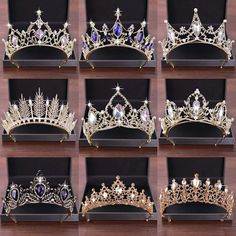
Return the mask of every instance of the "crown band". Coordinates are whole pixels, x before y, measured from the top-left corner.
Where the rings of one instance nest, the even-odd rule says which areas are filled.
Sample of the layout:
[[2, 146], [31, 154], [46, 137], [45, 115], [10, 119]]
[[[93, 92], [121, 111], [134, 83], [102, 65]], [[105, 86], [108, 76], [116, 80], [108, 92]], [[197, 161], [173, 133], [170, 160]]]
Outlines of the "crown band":
[[179, 125], [187, 123], [202, 123], [206, 124], [211, 125], [217, 128], [222, 132], [222, 136], [215, 145], [219, 144], [226, 136], [230, 134], [230, 130], [232, 123], [234, 119], [232, 118], [228, 118], [227, 113], [227, 109], [225, 101], [217, 103], [213, 109], [208, 107], [209, 102], [207, 102], [204, 96], [200, 93], [199, 89], [196, 89], [195, 92], [190, 95], [184, 103], [185, 105], [182, 107], [178, 107], [174, 102], [167, 100], [165, 110], [165, 118], [159, 118], [161, 124], [162, 132], [168, 139], [173, 145], [175, 145], [174, 141], [169, 138], [169, 134], [170, 130]]
[[59, 67], [60, 67], [67, 62], [68, 58], [72, 55], [74, 44], [76, 41], [76, 39], [71, 40], [68, 31], [68, 22], [64, 23], [63, 28], [58, 30], [52, 30], [48, 23], [49, 22], [44, 22], [41, 18], [42, 13], [41, 9], [36, 11], [37, 16], [37, 20], [35, 22], [31, 22], [26, 31], [22, 30], [14, 29], [12, 25], [8, 24], [9, 31], [7, 40], [3, 40], [5, 47], [6, 54], [10, 60], [12, 64], [16, 65], [19, 69], [19, 65], [14, 61], [14, 55], [19, 51], [23, 49], [36, 46], [45, 47], [49, 47], [57, 49], [61, 51], [65, 55], [65, 59]]
[[82, 35], [82, 39], [83, 43], [82, 50], [84, 58], [88, 61], [90, 65], [94, 68], [94, 66], [90, 63], [89, 58], [92, 53], [96, 50], [101, 48], [110, 47], [121, 47], [133, 49], [143, 54], [146, 58], [145, 63], [140, 66], [140, 68], [144, 66], [146, 62], [151, 60], [153, 55], [154, 49], [154, 42], [155, 38], [145, 34], [146, 21], [143, 21], [140, 28], [136, 32], [134, 26], [135, 25], [131, 24], [127, 30], [120, 20], [121, 11], [118, 7], [115, 12], [116, 20], [112, 27], [108, 28], [107, 24], [103, 24], [102, 29], [97, 29], [94, 22], [90, 20], [91, 35], [88, 34]]
[[213, 185], [208, 177], [204, 183], [199, 179], [199, 175], [195, 174], [193, 179], [190, 184], [188, 184], [186, 178], [183, 178], [181, 184], [178, 184], [175, 179], [172, 180], [172, 184], [161, 191], [160, 198], [159, 197], [160, 203], [160, 212], [163, 218], [165, 215], [165, 210], [169, 207], [176, 204], [197, 203], [202, 203], [214, 205], [218, 206], [226, 210], [226, 217], [230, 217], [232, 214], [234, 205], [234, 201], [233, 192], [229, 193], [228, 187], [223, 185], [220, 179]]
[[77, 121], [78, 120], [74, 120], [75, 113], [69, 113], [69, 108], [68, 103], [65, 105], [60, 105], [57, 94], [51, 101], [47, 99], [45, 100], [42, 93], [39, 89], [35, 96], [35, 100], [28, 99], [27, 101], [22, 94], [18, 104], [10, 104], [9, 111], [5, 113], [5, 120], [2, 120], [2, 125], [9, 136], [15, 141], [17, 141], [12, 134], [13, 130], [18, 127], [25, 125], [37, 124], [53, 126], [61, 129], [65, 131], [67, 135], [61, 140], [61, 141], [72, 133], [73, 130]]
[[37, 204], [39, 203], [56, 205], [60, 206], [64, 208], [68, 211], [68, 216], [61, 221], [63, 221], [72, 214], [76, 200], [72, 193], [72, 191], [69, 185], [67, 185], [66, 180], [63, 184], [59, 184], [57, 188], [51, 188], [45, 176], [41, 173], [43, 172], [39, 171], [34, 178], [30, 183], [29, 188], [24, 188], [20, 185], [13, 183], [8, 187], [6, 196], [3, 200], [3, 205], [6, 215], [11, 217], [11, 219], [16, 223], [16, 219], [11, 216], [11, 212], [15, 209], [22, 206], [30, 204]]
[[168, 57], [171, 52], [177, 48], [184, 45], [196, 43], [208, 44], [218, 48], [224, 52], [226, 57], [224, 63], [221, 67], [232, 57], [232, 45], [234, 41], [226, 38], [226, 27], [225, 25], [228, 20], [224, 20], [220, 26], [215, 30], [213, 26], [208, 26], [206, 29], [202, 24], [198, 14], [198, 9], [195, 7], [192, 22], [189, 28], [187, 30], [183, 25], [178, 31], [173, 27], [169, 24], [167, 20], [165, 22], [167, 26], [167, 38], [159, 42], [161, 44], [163, 51], [163, 58], [168, 62], [174, 67], [173, 62], [172, 64]]
[[[151, 140], [152, 136], [155, 131], [155, 121], [156, 117], [150, 117], [150, 113], [148, 107], [148, 102], [149, 101], [145, 100], [143, 105], [138, 109], [133, 108], [129, 101], [127, 99], [121, 92], [121, 88], [117, 85], [115, 89], [116, 93], [112, 96], [104, 110], [100, 111], [96, 110], [90, 102], [88, 104], [89, 111], [88, 112], [88, 117], [87, 122], [83, 117], [83, 132], [87, 139], [89, 144], [92, 145], [93, 143], [92, 138], [95, 133], [111, 129], [118, 127], [122, 127], [132, 129], [137, 129], [142, 131], [146, 133], [148, 137], [147, 140], [148, 144]], [[113, 105], [116, 98], [121, 98], [123, 102], [123, 106], [119, 103]]]
[[135, 185], [133, 182], [130, 187], [127, 188], [123, 182], [124, 181], [121, 181], [119, 176], [116, 176], [116, 180], [113, 183], [110, 188], [105, 185], [106, 184], [102, 183], [101, 188], [99, 192], [96, 192], [95, 189], [92, 189], [92, 192], [90, 196], [91, 197], [85, 196], [85, 200], [82, 204], [82, 214], [84, 217], [87, 216], [87, 221], [89, 221], [88, 213], [93, 209], [111, 205], [126, 205], [133, 206], [139, 208], [141, 208], [147, 212], [149, 214], [148, 215], [146, 219], [147, 222], [152, 215], [153, 213], [153, 207], [154, 203], [152, 202], [150, 198], [145, 195], [144, 190], [140, 191], [139, 193], [136, 187], [135, 189]]

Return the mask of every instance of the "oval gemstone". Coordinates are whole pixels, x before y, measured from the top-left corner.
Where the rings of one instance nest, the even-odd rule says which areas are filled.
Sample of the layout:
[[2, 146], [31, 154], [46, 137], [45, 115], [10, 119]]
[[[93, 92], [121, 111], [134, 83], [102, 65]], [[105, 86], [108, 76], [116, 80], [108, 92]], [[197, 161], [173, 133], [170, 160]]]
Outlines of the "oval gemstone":
[[93, 112], [89, 112], [88, 117], [88, 121], [91, 125], [95, 124], [97, 120], [96, 116]]
[[113, 116], [118, 119], [122, 118], [124, 115], [124, 108], [121, 104], [117, 104], [114, 109], [113, 112]]
[[68, 198], [69, 194], [69, 192], [67, 188], [63, 188], [61, 191], [60, 196], [61, 194], [61, 199], [64, 201]]
[[98, 38], [98, 35], [96, 31], [92, 31], [91, 37], [93, 42], [97, 42]]
[[196, 114], [198, 114], [200, 109], [200, 102], [197, 100], [193, 102], [193, 112]]
[[88, 47], [86, 43], [84, 41], [83, 43], [83, 48], [86, 49]]
[[44, 185], [42, 184], [36, 184], [35, 187], [35, 193], [40, 197], [41, 197], [45, 194], [45, 190], [46, 190]]
[[117, 22], [114, 27], [114, 30], [113, 31], [116, 37], [120, 37], [122, 33], [122, 28], [121, 24]]
[[19, 193], [17, 189], [12, 189], [11, 192], [11, 196], [13, 200], [17, 201], [19, 196]]
[[142, 43], [144, 37], [144, 33], [141, 31], [140, 31], [137, 36], [137, 39], [138, 43]]
[[36, 30], [34, 34], [36, 38], [40, 40], [44, 37], [45, 33], [40, 29], [37, 30], [37, 32]]
[[150, 43], [148, 49], [150, 50], [154, 49], [154, 44], [152, 43]]
[[193, 25], [193, 29], [192, 27], [194, 35], [197, 37], [199, 36], [201, 29], [201, 25], [198, 23], [194, 23]]
[[141, 112], [141, 120], [144, 122], [146, 122], [150, 120], [150, 116], [149, 111], [147, 108]]
[[218, 115], [217, 113], [218, 117], [219, 118], [217, 119], [221, 121], [223, 118], [224, 112], [224, 108], [221, 106], [218, 111]]
[[224, 37], [224, 33], [223, 30], [220, 30], [218, 33], [218, 42], [222, 42]]

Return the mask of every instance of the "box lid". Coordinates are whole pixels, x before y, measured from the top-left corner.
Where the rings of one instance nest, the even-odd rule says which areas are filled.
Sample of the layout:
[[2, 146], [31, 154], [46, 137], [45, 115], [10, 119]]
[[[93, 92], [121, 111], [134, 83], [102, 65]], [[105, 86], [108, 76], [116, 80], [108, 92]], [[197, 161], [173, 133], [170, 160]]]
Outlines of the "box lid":
[[207, 101], [209, 101], [209, 105], [210, 107], [216, 105], [216, 103], [221, 102], [225, 100], [226, 94], [226, 80], [224, 79], [166, 79], [166, 98], [171, 101], [175, 102], [178, 106], [183, 106], [184, 104], [184, 100], [186, 100], [190, 94], [191, 94], [198, 88]]
[[37, 16], [36, 15], [35, 11], [36, 11], [40, 8], [43, 12], [42, 19], [46, 22], [58, 24], [62, 24], [68, 20], [68, 14], [69, 0], [32, 0], [8, 0], [9, 12], [9, 22], [14, 25], [15, 24], [28, 24], [33, 21], [35, 21]]
[[167, 162], [168, 174], [169, 182], [170, 184], [172, 180], [174, 177], [177, 181], [181, 181], [184, 176], [187, 180], [193, 179], [195, 173], [198, 173], [200, 178], [202, 179], [211, 178], [212, 180], [216, 180], [220, 179], [220, 180], [224, 181], [224, 174], [225, 158], [223, 157], [216, 158], [212, 157], [191, 157], [183, 158], [169, 157], [167, 158]]
[[38, 170], [42, 170], [42, 172], [47, 179], [56, 179], [60, 181], [62, 181], [58, 183], [63, 183], [65, 179], [69, 181], [71, 169], [71, 158], [69, 157], [61, 158], [55, 157], [51, 158], [47, 157], [37, 157], [33, 158], [25, 157], [9, 157], [8, 159], [7, 157], [9, 183], [10, 183], [15, 180], [15, 183], [19, 183], [29, 185], [30, 183], [29, 181], [33, 180], [34, 176], [37, 174]]
[[147, 20], [147, 0], [129, 0], [127, 3], [127, 0], [99, 0], [101, 1], [93, 0], [86, 0], [86, 7], [87, 19], [88, 23], [91, 20], [95, 22], [96, 23], [111, 23], [115, 21], [114, 11], [119, 7], [122, 12], [121, 22], [132, 22], [134, 23], [141, 22], [144, 20]]
[[220, 25], [226, 17], [226, 14], [227, 0], [194, 0], [188, 1], [190, 0], [167, 0], [168, 21], [172, 24], [175, 25], [184, 25], [189, 26], [191, 23], [193, 15], [193, 12], [194, 8], [198, 8], [198, 12], [201, 20], [204, 25], [212, 24], [213, 25]]
[[60, 101], [64, 102], [67, 101], [68, 81], [67, 79], [9, 79], [9, 98], [11, 102], [18, 101], [20, 98], [22, 93], [27, 100], [30, 96], [33, 99], [35, 96], [36, 92], [38, 92], [38, 88], [41, 88], [40, 89], [43, 94], [45, 99], [47, 98], [50, 99], [54, 98], [57, 94]]

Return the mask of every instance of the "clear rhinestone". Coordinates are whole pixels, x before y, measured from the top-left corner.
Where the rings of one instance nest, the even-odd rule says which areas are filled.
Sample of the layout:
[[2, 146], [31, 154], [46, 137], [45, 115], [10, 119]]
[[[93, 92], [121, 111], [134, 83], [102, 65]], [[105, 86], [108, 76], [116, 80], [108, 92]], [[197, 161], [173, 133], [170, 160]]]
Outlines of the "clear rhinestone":
[[103, 196], [105, 199], [108, 197], [108, 193], [106, 192], [105, 193], [104, 191]]
[[37, 32], [36, 30], [34, 34], [36, 38], [40, 40], [44, 37], [45, 33], [40, 29], [37, 30]]
[[133, 194], [130, 195], [131, 199], [134, 199], [135, 195], [136, 194], [131, 193]]
[[17, 46], [18, 44], [18, 37], [17, 36], [13, 36], [12, 38], [12, 42], [13, 46]]
[[68, 44], [69, 40], [68, 36], [67, 35], [63, 35], [61, 39], [61, 43], [63, 47], [64, 46]]
[[221, 43], [223, 41], [224, 37], [224, 31], [222, 30], [221, 29], [218, 33], [218, 42]]
[[124, 107], [122, 105], [118, 104], [114, 107], [113, 112], [113, 116], [118, 119], [122, 118], [124, 115]]
[[174, 112], [172, 106], [168, 106], [167, 110], [168, 112], [169, 117], [172, 119], [174, 118]]
[[192, 27], [194, 35], [197, 37], [199, 36], [201, 31], [201, 27], [200, 23], [196, 22], [195, 22]]
[[193, 103], [193, 112], [196, 114], [198, 114], [200, 110], [200, 102], [197, 100], [196, 99]]
[[201, 183], [198, 177], [199, 176], [195, 176], [195, 177], [192, 181], [192, 183], [193, 187], [198, 188], [199, 187]]
[[171, 29], [169, 29], [168, 32], [168, 38], [172, 41], [170, 42], [175, 43], [175, 34], [173, 30]]
[[115, 188], [115, 190], [117, 194], [121, 194], [122, 192], [122, 188], [120, 188], [119, 186]]
[[215, 183], [214, 187], [219, 190], [223, 189], [222, 188], [222, 184], [220, 180], [218, 180], [217, 183]]
[[150, 114], [148, 109], [146, 107], [141, 113], [141, 120], [144, 122], [148, 122], [150, 119]]
[[174, 178], [172, 181], [171, 187], [172, 191], [175, 191], [177, 189], [178, 185], [178, 184], [175, 180]]
[[88, 115], [88, 122], [92, 125], [94, 125], [96, 123], [97, 119], [96, 115], [92, 112], [90, 111]]
[[224, 108], [221, 106], [218, 111], [217, 116], [219, 121], [221, 121], [223, 118], [224, 112]]
[[209, 188], [211, 181], [210, 183], [210, 179], [208, 177], [205, 183], [207, 187], [208, 186]]

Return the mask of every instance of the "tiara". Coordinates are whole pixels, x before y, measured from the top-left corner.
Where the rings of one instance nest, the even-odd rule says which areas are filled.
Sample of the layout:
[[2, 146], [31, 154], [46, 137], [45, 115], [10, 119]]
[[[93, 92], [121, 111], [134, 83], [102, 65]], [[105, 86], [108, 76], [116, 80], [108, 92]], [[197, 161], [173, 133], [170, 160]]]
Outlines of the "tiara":
[[[155, 38], [145, 34], [145, 28], [147, 24], [146, 21], [143, 21], [140, 28], [136, 32], [133, 24], [127, 28], [121, 23], [120, 19], [122, 11], [118, 7], [115, 12], [116, 19], [112, 27], [108, 28], [107, 24], [103, 24], [102, 29], [97, 29], [94, 22], [90, 21], [90, 25], [91, 31], [90, 36], [87, 32], [85, 35], [82, 35], [83, 46], [82, 47], [82, 52], [85, 59], [89, 62], [89, 57], [91, 53], [98, 49], [108, 47], [124, 47], [136, 50], [141, 53], [146, 57], [146, 61], [140, 68], [144, 66], [146, 62], [151, 60], [154, 50], [154, 42]], [[92, 68], [95, 67], [91, 64]]]
[[230, 134], [230, 130], [232, 123], [234, 119], [232, 118], [228, 118], [227, 113], [227, 109], [225, 101], [219, 102], [212, 109], [208, 107], [209, 102], [205, 98], [200, 92], [199, 89], [196, 89], [195, 92], [190, 95], [184, 103], [185, 105], [182, 107], [178, 107], [174, 102], [167, 100], [165, 110], [165, 118], [159, 118], [161, 124], [162, 132], [169, 140], [174, 146], [176, 144], [171, 140], [170, 140], [168, 136], [171, 129], [179, 125], [187, 123], [202, 123], [211, 125], [217, 128], [222, 132], [222, 136], [215, 145], [218, 145], [226, 136]]
[[53, 31], [47, 22], [44, 22], [41, 18], [42, 12], [40, 9], [36, 11], [37, 19], [36, 21], [30, 23], [26, 31], [25, 30], [19, 31], [18, 29], [14, 29], [12, 25], [8, 23], [9, 32], [7, 40], [3, 40], [5, 47], [6, 54], [9, 58], [12, 64], [15, 64], [19, 69], [19, 65], [14, 62], [14, 57], [15, 53], [25, 48], [36, 46], [45, 47], [49, 47], [58, 49], [63, 52], [65, 56], [65, 60], [63, 62], [59, 67], [66, 63], [68, 59], [71, 55], [73, 51], [73, 47], [76, 39], [71, 40], [70, 36], [67, 29], [69, 24], [65, 22], [62, 29], [56, 30]]
[[[87, 139], [89, 144], [92, 145], [93, 143], [92, 138], [95, 133], [111, 129], [118, 127], [122, 127], [132, 129], [137, 129], [142, 131], [146, 133], [148, 137], [146, 142], [150, 143], [153, 134], [155, 130], [155, 121], [156, 117], [151, 118], [150, 113], [148, 107], [148, 101], [145, 99], [144, 103], [138, 110], [132, 107], [132, 106], [125, 96], [120, 92], [121, 89], [118, 84], [115, 89], [116, 91], [109, 101], [104, 110], [99, 111], [95, 108], [93, 106], [89, 101], [88, 106], [89, 109], [88, 114], [88, 118], [86, 122], [83, 117], [83, 132]], [[123, 101], [123, 105], [119, 103], [113, 104], [118, 97]], [[142, 145], [138, 146], [141, 147]]]
[[120, 178], [120, 176], [116, 176], [116, 180], [113, 183], [110, 188], [103, 183], [101, 184], [101, 188], [99, 192], [97, 192], [93, 188], [90, 197], [85, 196], [85, 200], [82, 204], [82, 213], [83, 217], [87, 216], [87, 221], [89, 221], [88, 215], [89, 211], [93, 210], [93, 209], [107, 206], [118, 205], [127, 205], [136, 207], [141, 208], [147, 212], [147, 216], [146, 220], [147, 222], [153, 213], [153, 207], [154, 203], [151, 200], [149, 196], [146, 196], [144, 190], [140, 192], [135, 188], [135, 184], [133, 182], [128, 189]]
[[37, 204], [41, 203], [46, 204], [57, 205], [62, 207], [66, 209], [68, 213], [67, 217], [62, 220], [63, 221], [72, 214], [76, 200], [72, 193], [70, 186], [65, 181], [63, 184], [59, 184], [57, 188], [50, 187], [49, 183], [45, 177], [40, 170], [39, 170], [34, 179], [30, 183], [29, 188], [24, 188], [20, 185], [13, 183], [7, 188], [6, 198], [3, 199], [3, 207], [5, 211], [7, 216], [11, 217], [11, 219], [16, 223], [16, 219], [11, 216], [11, 211], [19, 207], [30, 204]]
[[226, 210], [228, 219], [232, 214], [234, 205], [234, 201], [233, 192], [229, 193], [228, 187], [223, 185], [220, 179], [213, 185], [208, 177], [204, 183], [199, 179], [199, 175], [195, 174], [193, 179], [188, 185], [186, 178], [183, 178], [181, 184], [178, 184], [175, 179], [173, 179], [171, 185], [162, 190], [160, 196], [160, 210], [162, 217], [166, 217], [164, 215], [165, 210], [169, 207], [176, 204], [197, 203], [202, 203], [214, 205], [218, 206]]
[[2, 122], [2, 125], [7, 133], [15, 142], [16, 140], [12, 134], [13, 130], [18, 127], [25, 125], [39, 124], [53, 126], [61, 129], [66, 132], [66, 136], [61, 141], [72, 133], [73, 130], [77, 121], [78, 120], [74, 120], [75, 113], [69, 113], [69, 109], [68, 102], [66, 105], [60, 104], [57, 95], [51, 100], [47, 99], [45, 101], [43, 94], [39, 88], [35, 96], [34, 100], [28, 99], [27, 101], [21, 94], [18, 104], [12, 104], [10, 103], [9, 107], [9, 111], [5, 113], [5, 118]]
[[173, 27], [169, 24], [167, 20], [165, 20], [167, 27], [167, 38], [159, 42], [161, 44], [163, 51], [163, 55], [164, 59], [168, 62], [168, 55], [175, 49], [183, 45], [189, 44], [198, 43], [206, 44], [214, 46], [220, 49], [224, 52], [226, 56], [226, 60], [222, 66], [231, 58], [232, 54], [232, 45], [234, 41], [226, 38], [226, 27], [225, 25], [228, 20], [224, 20], [220, 26], [215, 30], [212, 25], [205, 28], [202, 23], [198, 14], [198, 9], [195, 7], [192, 22], [189, 28], [187, 30], [183, 25], [178, 31]]

